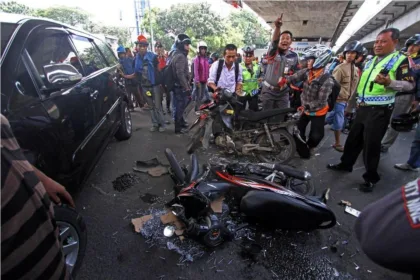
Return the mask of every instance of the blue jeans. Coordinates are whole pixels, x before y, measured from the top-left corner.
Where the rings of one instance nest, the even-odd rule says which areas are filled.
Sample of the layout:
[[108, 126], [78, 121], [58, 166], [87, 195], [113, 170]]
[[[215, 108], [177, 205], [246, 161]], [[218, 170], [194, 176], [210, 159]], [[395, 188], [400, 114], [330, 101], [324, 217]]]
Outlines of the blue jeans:
[[343, 129], [344, 125], [345, 118], [344, 117], [344, 112], [347, 105], [346, 103], [338, 102], [336, 102], [333, 110], [327, 114], [326, 118], [325, 123], [328, 124], [332, 125], [332, 130], [336, 131], [340, 131]]
[[407, 162], [411, 167], [415, 168], [419, 168], [420, 166], [420, 125], [418, 125], [416, 129], [416, 132], [415, 137], [412, 144], [411, 149], [409, 160]]
[[204, 81], [204, 83], [200, 82], [201, 83], [197, 86], [194, 82], [194, 86], [192, 94], [192, 100], [196, 102], [195, 105], [195, 111], [198, 111], [202, 103], [209, 100], [210, 99], [208, 91], [207, 85]]

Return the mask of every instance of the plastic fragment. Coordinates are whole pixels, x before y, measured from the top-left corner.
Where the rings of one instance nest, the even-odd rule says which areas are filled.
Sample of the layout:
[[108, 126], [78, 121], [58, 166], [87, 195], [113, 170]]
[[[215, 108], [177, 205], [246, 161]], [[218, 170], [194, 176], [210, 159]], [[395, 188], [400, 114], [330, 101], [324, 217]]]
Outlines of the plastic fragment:
[[368, 270], [367, 271], [368, 273], [372, 273], [372, 271]]
[[323, 247], [320, 249], [324, 250], [328, 248], [327, 246]]
[[335, 277], [339, 277], [340, 275], [338, 271], [334, 268], [333, 267], [334, 275]]
[[357, 271], [360, 267], [354, 262], [353, 262], [355, 266], [355, 268]]
[[272, 269], [271, 271], [276, 278], [278, 278], [278, 276]]

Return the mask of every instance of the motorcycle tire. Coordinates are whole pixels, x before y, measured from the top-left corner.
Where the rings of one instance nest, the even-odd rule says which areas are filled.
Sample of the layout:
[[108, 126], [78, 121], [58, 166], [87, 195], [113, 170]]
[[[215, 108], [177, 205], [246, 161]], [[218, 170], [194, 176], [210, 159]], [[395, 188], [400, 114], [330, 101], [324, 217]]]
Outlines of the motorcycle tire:
[[[286, 163], [292, 159], [295, 153], [296, 149], [296, 144], [294, 139], [292, 135], [285, 129], [277, 129], [270, 132], [272, 133], [276, 132], [281, 134], [291, 146], [290, 151], [287, 156], [283, 159], [279, 160], [278, 159], [272, 160], [270, 157], [271, 152], [264, 153], [262, 152], [256, 152], [255, 155], [258, 159], [259, 160], [263, 162], [267, 162]], [[269, 142], [267, 138], [267, 136], [265, 132], [258, 135], [257, 136], [253, 142], [256, 144], [259, 144], [265, 142]], [[277, 142], [275, 142], [275, 146], [276, 145], [280, 144]]]
[[195, 132], [189, 141], [187, 145], [187, 153], [190, 154], [194, 153], [196, 149], [197, 149], [200, 147], [201, 143], [201, 139], [204, 135], [205, 129], [205, 127], [202, 127]]
[[60, 233], [60, 237], [66, 264], [74, 280], [85, 255], [87, 243], [87, 231], [85, 223], [81, 215], [74, 209], [66, 205], [56, 205], [54, 208], [54, 215], [56, 223]]

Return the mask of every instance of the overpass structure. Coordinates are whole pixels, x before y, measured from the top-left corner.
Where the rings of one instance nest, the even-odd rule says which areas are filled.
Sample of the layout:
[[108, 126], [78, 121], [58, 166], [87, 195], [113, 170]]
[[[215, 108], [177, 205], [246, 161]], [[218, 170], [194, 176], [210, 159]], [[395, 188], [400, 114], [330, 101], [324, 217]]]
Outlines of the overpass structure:
[[[401, 42], [416, 33], [420, 33], [420, 1], [401, 1], [379, 0], [353, 1], [295, 1], [273, 0], [244, 0], [243, 2], [248, 6], [268, 23], [273, 23], [283, 12], [283, 30], [290, 30], [294, 35], [295, 41], [319, 42], [324, 43], [333, 47], [339, 41], [338, 50], [342, 49], [346, 42], [357, 40], [361, 41], [368, 49], [373, 47], [374, 40], [379, 31], [387, 27], [394, 27], [400, 29], [401, 33]], [[346, 28], [350, 24], [359, 24], [351, 20], [357, 15], [362, 13], [369, 14], [368, 20], [357, 29], [352, 28], [350, 35]], [[368, 1], [374, 9], [367, 11], [360, 8]]]

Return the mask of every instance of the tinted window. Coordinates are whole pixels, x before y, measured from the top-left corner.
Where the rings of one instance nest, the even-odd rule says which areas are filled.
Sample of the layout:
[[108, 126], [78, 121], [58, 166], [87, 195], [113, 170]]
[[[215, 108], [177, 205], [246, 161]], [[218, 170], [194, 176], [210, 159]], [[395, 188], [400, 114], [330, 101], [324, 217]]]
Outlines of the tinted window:
[[44, 29], [38, 32], [29, 38], [26, 47], [38, 72], [42, 79], [44, 79], [44, 66], [46, 65], [58, 63], [72, 64], [80, 73], [83, 73], [80, 63], [75, 53], [75, 51], [71, 45], [67, 34], [60, 31]]
[[2, 22], [1, 25], [0, 29], [1, 31], [1, 57], [6, 47], [8, 42], [13, 34], [14, 30], [17, 28], [18, 24], [8, 23], [6, 23]]
[[31, 78], [22, 60], [20, 60], [16, 73], [16, 80], [12, 82], [14, 83], [13, 88], [13, 93], [10, 100], [10, 107], [12, 110], [23, 106], [27, 103], [39, 98], [37, 91]]
[[98, 40], [95, 40], [95, 42], [98, 47], [106, 59], [109, 65], [112, 66], [113, 66], [119, 63], [115, 55], [107, 44], [102, 41]]
[[84, 66], [85, 71], [85, 75], [88, 75], [96, 71], [107, 67], [106, 63], [104, 59], [98, 50], [93, 43], [87, 38], [75, 35], [72, 35], [73, 41], [79, 55], [79, 57]]

